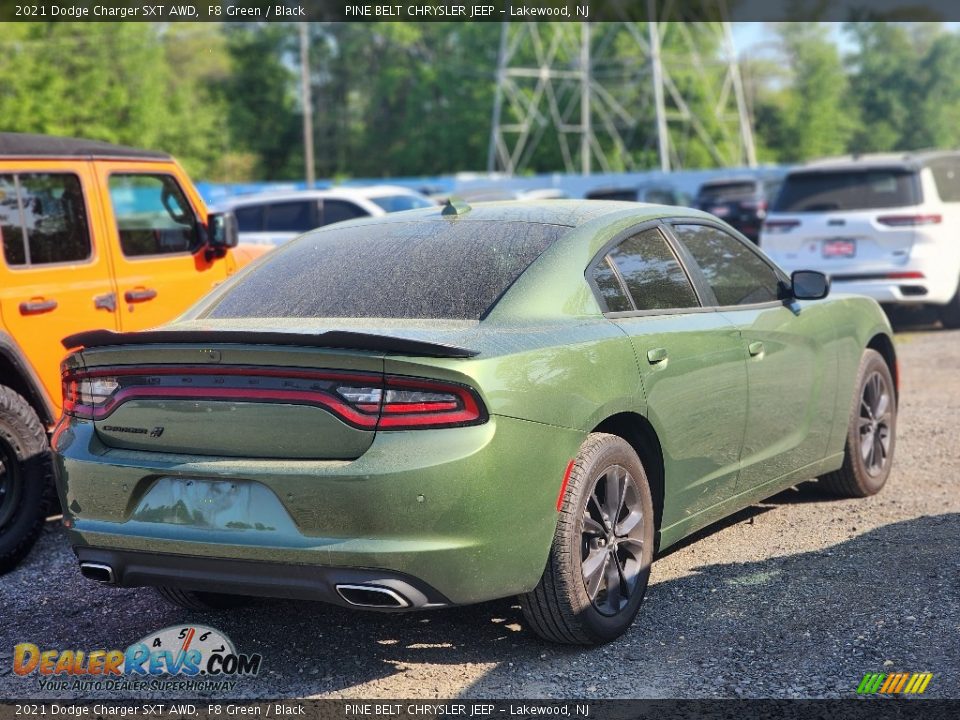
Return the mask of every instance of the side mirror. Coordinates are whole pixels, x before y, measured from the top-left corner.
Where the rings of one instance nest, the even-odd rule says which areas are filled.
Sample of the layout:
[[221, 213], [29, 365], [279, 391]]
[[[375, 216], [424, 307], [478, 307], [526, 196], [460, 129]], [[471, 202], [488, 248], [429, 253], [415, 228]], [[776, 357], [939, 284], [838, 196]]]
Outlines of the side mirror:
[[794, 298], [802, 300], [813, 300], [825, 298], [828, 294], [830, 289], [830, 280], [825, 274], [817, 271], [803, 270], [793, 271], [791, 278], [791, 291]]
[[223, 257], [228, 249], [237, 246], [239, 241], [239, 232], [235, 215], [231, 212], [208, 213], [207, 231], [208, 243], [208, 254], [212, 257]]

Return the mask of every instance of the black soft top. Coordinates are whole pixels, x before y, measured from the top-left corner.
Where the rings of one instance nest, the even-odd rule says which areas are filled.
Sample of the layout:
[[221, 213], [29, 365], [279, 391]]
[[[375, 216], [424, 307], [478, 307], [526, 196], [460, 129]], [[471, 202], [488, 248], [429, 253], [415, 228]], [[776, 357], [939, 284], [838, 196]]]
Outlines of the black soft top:
[[166, 160], [172, 159], [170, 155], [162, 152], [117, 145], [101, 141], [78, 138], [70, 138], [37, 134], [0, 132], [0, 157], [36, 157], [77, 158], [115, 157]]

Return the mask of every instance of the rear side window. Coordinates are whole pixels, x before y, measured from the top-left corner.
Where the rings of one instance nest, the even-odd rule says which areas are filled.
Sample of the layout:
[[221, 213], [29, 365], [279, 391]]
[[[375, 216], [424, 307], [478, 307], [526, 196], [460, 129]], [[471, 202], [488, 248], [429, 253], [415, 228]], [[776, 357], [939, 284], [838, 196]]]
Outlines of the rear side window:
[[128, 257], [184, 253], [192, 252], [200, 247], [201, 241], [197, 220], [191, 206], [174, 178], [168, 175], [132, 174], [112, 174], [109, 179], [109, 191], [116, 221], [122, 253]]
[[264, 217], [263, 206], [255, 205], [250, 206], [243, 206], [235, 208], [234, 212], [238, 225], [239, 232], [258, 232], [262, 231]]
[[357, 205], [348, 201], [334, 200], [323, 200], [323, 224], [326, 225], [347, 220], [368, 216], [369, 214]]
[[227, 284], [206, 316], [216, 318], [259, 317], [294, 318], [352, 317], [362, 318], [480, 319], [539, 255], [569, 229], [561, 226], [514, 222], [440, 222], [394, 223], [338, 228], [309, 235], [270, 254], [252, 271]]
[[725, 232], [713, 227], [704, 225], [674, 225], [673, 230], [702, 271], [717, 300], [719, 306], [731, 306], [770, 302], [779, 299], [779, 278], [774, 269], [742, 242]]
[[786, 179], [774, 207], [775, 212], [821, 212], [891, 208], [920, 204], [921, 198], [917, 173], [905, 170], [889, 169], [850, 171], [810, 172], [791, 173]]
[[276, 232], [295, 232], [300, 233], [308, 231], [319, 226], [317, 215], [317, 200], [303, 200], [272, 203], [265, 207], [265, 230]]
[[79, 178], [72, 174], [23, 173], [0, 175], [0, 230], [5, 260], [9, 266], [25, 266], [83, 261], [91, 256], [92, 251], [85, 203]]
[[945, 202], [960, 202], [960, 158], [950, 157], [931, 161], [929, 165], [935, 181], [940, 199]]
[[[629, 238], [616, 247], [594, 270], [594, 280], [610, 311], [676, 309], [699, 307], [699, 301], [687, 275], [661, 232], [653, 227]], [[617, 283], [622, 283], [622, 291], [618, 293], [616, 287]], [[628, 306], [632, 299], [633, 307]]]

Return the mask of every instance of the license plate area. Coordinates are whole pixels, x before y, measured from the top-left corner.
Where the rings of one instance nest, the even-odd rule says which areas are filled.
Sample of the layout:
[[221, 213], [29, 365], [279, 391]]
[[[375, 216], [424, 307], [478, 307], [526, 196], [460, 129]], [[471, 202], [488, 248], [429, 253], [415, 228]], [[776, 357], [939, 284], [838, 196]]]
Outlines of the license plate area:
[[249, 531], [262, 533], [295, 531], [294, 523], [276, 495], [261, 483], [242, 480], [218, 480], [197, 478], [161, 477], [152, 484], [132, 513], [130, 520], [206, 530]]
[[851, 238], [831, 238], [823, 241], [822, 248], [822, 256], [827, 259], [844, 259], [856, 257], [857, 244], [856, 240]]

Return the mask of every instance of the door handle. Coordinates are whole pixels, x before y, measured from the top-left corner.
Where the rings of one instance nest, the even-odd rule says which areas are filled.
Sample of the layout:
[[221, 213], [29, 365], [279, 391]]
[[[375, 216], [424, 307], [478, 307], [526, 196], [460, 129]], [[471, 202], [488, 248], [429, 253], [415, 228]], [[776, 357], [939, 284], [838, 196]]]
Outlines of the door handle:
[[762, 342], [758, 341], [755, 341], [748, 344], [748, 351], [751, 356], [755, 357], [763, 355], [764, 351], [764, 346]]
[[110, 311], [116, 311], [116, 297], [115, 293], [107, 293], [105, 294], [96, 296], [93, 298], [94, 304], [96, 309], [104, 309]]
[[647, 352], [647, 359], [650, 364], [658, 364], [664, 362], [668, 357], [668, 352], [666, 348], [653, 348]]
[[125, 291], [124, 300], [129, 303], [142, 302], [154, 299], [157, 295], [157, 290], [150, 288], [142, 288], [138, 289]]
[[58, 304], [56, 300], [52, 299], [46, 300], [33, 300], [21, 302], [19, 306], [20, 313], [23, 315], [33, 315], [40, 314], [52, 311], [57, 308]]

